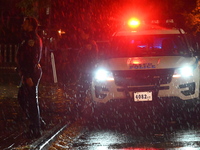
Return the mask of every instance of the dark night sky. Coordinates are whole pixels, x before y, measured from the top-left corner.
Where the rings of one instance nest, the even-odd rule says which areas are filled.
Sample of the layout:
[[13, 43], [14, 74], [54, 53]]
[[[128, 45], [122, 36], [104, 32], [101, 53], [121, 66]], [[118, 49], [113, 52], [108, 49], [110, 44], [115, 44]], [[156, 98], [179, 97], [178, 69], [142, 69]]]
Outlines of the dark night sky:
[[[117, 20], [122, 22], [128, 18], [133, 17], [137, 17], [141, 19], [152, 19], [169, 18], [176, 17], [180, 13], [185, 12], [190, 12], [195, 8], [196, 4], [196, 0], [136, 0], [78, 0], [52, 0], [52, 8], [51, 17], [52, 21], [51, 22], [54, 28], [69, 28], [73, 26], [80, 26], [84, 25], [87, 26], [94, 25], [97, 29], [101, 28], [105, 29], [113, 25], [113, 20]], [[11, 20], [12, 20], [12, 14], [15, 18], [20, 12], [15, 13], [13, 8], [17, 6], [14, 3], [21, 0], [0, 0], [0, 6], [1, 16], [5, 16], [7, 18], [1, 18], [1, 24], [9, 23], [8, 21], [10, 20], [10, 26], [14, 25]], [[48, 22], [47, 17], [39, 17], [40, 21], [46, 23]], [[44, 14], [40, 16], [45, 16]]]

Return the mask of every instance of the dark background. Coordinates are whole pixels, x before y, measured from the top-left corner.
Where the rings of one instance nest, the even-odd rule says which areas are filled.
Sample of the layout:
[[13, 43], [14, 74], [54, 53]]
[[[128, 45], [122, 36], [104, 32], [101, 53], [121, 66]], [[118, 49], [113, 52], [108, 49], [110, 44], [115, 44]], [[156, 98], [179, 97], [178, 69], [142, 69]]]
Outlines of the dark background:
[[189, 32], [198, 32], [199, 22], [198, 18], [199, 13], [198, 0], [161, 0], [153, 0], [151, 1], [145, 0], [87, 0], [0, 0], [0, 36], [2, 42], [17, 42], [17, 35], [24, 17], [29, 16], [34, 16], [39, 20], [40, 24], [40, 29], [45, 31], [42, 36], [48, 37], [53, 37], [57, 38], [57, 31], [61, 29], [61, 30], [65, 31], [65, 35], [69, 36], [70, 39], [73, 34], [77, 35], [77, 30], [80, 28], [89, 28], [93, 37], [97, 40], [103, 40], [108, 39], [115, 30], [125, 21], [131, 16], [137, 17], [142, 20], [161, 19], [174, 19], [178, 26], [182, 27]]

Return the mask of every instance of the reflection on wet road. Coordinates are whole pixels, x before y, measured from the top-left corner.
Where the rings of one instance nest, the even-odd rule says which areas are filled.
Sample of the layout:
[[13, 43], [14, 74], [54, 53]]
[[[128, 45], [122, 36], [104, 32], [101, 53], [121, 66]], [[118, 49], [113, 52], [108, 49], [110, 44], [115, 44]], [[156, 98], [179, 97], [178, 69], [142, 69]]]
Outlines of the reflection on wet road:
[[84, 131], [73, 143], [73, 149], [103, 150], [110, 149], [119, 149], [124, 150], [128, 149], [141, 150], [163, 150], [167, 149], [174, 150], [193, 150], [200, 149], [200, 122], [198, 114], [199, 114], [198, 103], [183, 104], [179, 105], [181, 103], [173, 103], [169, 105], [163, 105], [163, 103], [159, 105], [153, 106], [144, 105], [139, 107], [132, 107], [128, 110], [127, 108], [122, 110], [118, 109], [108, 109], [104, 107], [100, 109], [88, 120], [86, 120], [83, 126]]
[[[158, 138], [162, 139], [163, 140], [155, 139], [157, 138], [155, 137], [151, 139], [151, 140], [144, 137], [139, 137], [132, 135], [109, 130], [110, 131], [102, 130], [94, 130], [96, 131], [92, 131], [85, 133], [73, 144], [73, 148], [76, 149], [100, 150], [115, 149], [120, 149], [127, 150], [125, 149], [144, 150], [172, 149], [179, 149], [184, 150], [182, 149], [188, 150], [199, 149], [200, 146], [199, 139], [195, 137], [200, 132], [196, 132], [196, 134], [189, 135], [192, 133], [190, 132], [185, 132], [185, 131], [177, 133], [177, 135], [172, 135], [175, 137], [168, 139], [164, 139], [167, 137], [157, 137]], [[188, 139], [181, 135], [183, 135], [192, 136], [190, 137], [192, 138]], [[159, 135], [154, 135], [157, 136]]]
[[81, 149], [96, 150], [117, 149], [124, 149], [122, 150], [128, 149], [141, 150], [145, 149], [145, 150], [149, 149], [154, 150], [159, 149], [179, 149], [184, 150], [182, 149], [188, 150], [199, 149], [200, 147], [200, 139], [199, 135], [200, 131], [187, 129], [182, 130], [171, 133], [166, 134], [158, 133], [151, 133], [151, 136], [148, 135], [149, 133], [134, 134], [134, 132], [129, 130], [123, 131], [114, 130], [110, 129], [92, 129], [90, 128], [89, 130], [85, 132], [77, 139], [73, 145], [73, 149]]

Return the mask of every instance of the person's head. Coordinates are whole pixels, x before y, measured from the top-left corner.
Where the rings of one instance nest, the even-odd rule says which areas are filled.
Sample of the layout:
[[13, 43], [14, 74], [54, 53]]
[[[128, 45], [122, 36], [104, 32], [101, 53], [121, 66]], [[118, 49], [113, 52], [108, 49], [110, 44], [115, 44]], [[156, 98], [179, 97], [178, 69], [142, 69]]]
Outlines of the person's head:
[[35, 18], [31, 17], [27, 17], [27, 19], [26, 17], [22, 25], [23, 30], [26, 31], [30, 32], [31, 31], [36, 31], [38, 27], [38, 22]]

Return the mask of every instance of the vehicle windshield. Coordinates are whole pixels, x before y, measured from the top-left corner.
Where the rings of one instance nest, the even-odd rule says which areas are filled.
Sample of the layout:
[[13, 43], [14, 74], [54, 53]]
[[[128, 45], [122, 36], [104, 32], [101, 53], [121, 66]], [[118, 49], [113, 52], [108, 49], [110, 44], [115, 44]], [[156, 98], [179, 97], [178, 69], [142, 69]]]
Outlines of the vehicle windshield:
[[131, 57], [160, 56], [185, 56], [189, 55], [189, 51], [183, 36], [181, 35], [137, 35], [133, 36], [115, 36], [112, 42], [112, 46], [110, 56], [115, 57]]

